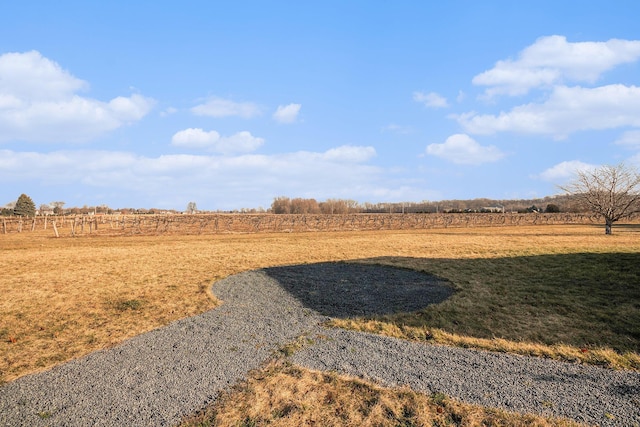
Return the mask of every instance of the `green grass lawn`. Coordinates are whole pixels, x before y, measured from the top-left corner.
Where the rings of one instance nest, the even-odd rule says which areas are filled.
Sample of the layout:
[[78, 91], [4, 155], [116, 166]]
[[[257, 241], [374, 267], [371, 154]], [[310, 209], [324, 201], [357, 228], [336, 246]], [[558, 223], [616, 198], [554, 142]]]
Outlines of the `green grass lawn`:
[[420, 264], [421, 268], [449, 280], [458, 291], [454, 296], [444, 303], [426, 308], [419, 315], [397, 316], [397, 319], [413, 326], [427, 325], [458, 334], [484, 338], [498, 337], [513, 340], [523, 340], [547, 344], [568, 344], [576, 346], [601, 346], [610, 347], [620, 352], [640, 350], [640, 253], [578, 253], [573, 254], [529, 256], [508, 258], [453, 260], [412, 260], [411, 265]]

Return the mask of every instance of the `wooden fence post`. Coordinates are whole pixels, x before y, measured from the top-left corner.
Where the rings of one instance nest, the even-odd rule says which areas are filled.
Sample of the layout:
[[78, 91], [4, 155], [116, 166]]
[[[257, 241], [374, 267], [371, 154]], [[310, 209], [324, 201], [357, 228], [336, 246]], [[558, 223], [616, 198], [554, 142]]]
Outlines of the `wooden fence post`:
[[59, 234], [56, 226], [56, 222], [54, 219], [52, 224], [56, 238], [59, 238]]

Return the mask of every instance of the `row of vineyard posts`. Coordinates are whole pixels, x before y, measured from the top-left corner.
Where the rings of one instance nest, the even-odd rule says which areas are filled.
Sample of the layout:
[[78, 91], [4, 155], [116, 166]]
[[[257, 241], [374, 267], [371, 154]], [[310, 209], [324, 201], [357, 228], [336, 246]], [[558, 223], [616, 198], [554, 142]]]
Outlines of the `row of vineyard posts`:
[[30, 231], [50, 231], [56, 237], [64, 236], [99, 235], [118, 235], [201, 234], [248, 233], [334, 231], [401, 230], [441, 228], [557, 224], [587, 224], [598, 223], [594, 215], [575, 213], [487, 213], [477, 214], [473, 213], [405, 214], [396, 213], [386, 214], [264, 214], [199, 214], [155, 215], [92, 215], [17, 217], [1, 217], [2, 234], [19, 233]]

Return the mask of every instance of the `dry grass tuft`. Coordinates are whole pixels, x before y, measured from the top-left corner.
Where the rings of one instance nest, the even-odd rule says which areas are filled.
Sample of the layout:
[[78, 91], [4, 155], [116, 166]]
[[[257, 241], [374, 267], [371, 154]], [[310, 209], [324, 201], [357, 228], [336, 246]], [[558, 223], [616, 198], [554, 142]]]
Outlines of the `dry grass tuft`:
[[425, 427], [454, 425], [459, 426], [580, 426], [576, 422], [533, 415], [516, 414], [496, 409], [484, 408], [459, 402], [439, 392], [429, 396], [403, 388], [387, 388], [359, 379], [300, 368], [280, 360], [252, 373], [247, 381], [221, 397], [215, 405], [204, 410], [199, 414], [184, 421], [180, 427], [229, 426], [260, 426], [267, 425], [281, 427], [321, 425], [326, 426], [360, 426], [364, 427], [405, 426]]

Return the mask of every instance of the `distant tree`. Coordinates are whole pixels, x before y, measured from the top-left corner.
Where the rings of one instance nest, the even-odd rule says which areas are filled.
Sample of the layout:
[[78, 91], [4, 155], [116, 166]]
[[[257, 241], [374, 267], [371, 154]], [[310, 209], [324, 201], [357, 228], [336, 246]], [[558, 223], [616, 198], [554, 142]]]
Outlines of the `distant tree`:
[[612, 227], [613, 223], [630, 216], [634, 213], [640, 211], [640, 174], [637, 170], [622, 163], [616, 166], [607, 165], [588, 170], [577, 171], [574, 180], [565, 186], [559, 186], [562, 190], [574, 196], [581, 203], [598, 216], [603, 217], [605, 221], [605, 234], [612, 234]]
[[546, 207], [545, 212], [548, 213], [559, 213], [560, 211], [560, 209], [558, 205], [554, 204], [548, 204]]
[[65, 204], [65, 202], [63, 201], [54, 201], [49, 203], [50, 206], [53, 206], [53, 210], [54, 214], [59, 215], [64, 213], [63, 207]]
[[41, 204], [38, 209], [39, 216], [40, 215], [49, 215], [52, 211], [52, 207], [49, 205], [45, 204]]
[[275, 214], [289, 214], [291, 211], [291, 201], [288, 197], [280, 196], [281, 197], [276, 197], [272, 203], [271, 208], [271, 212]]
[[328, 199], [320, 205], [322, 213], [329, 214], [346, 214], [348, 211], [348, 205], [344, 200], [340, 199]]
[[190, 214], [193, 214], [197, 212], [197, 207], [196, 202], [195, 202], [192, 201], [187, 204], [186, 212]]
[[36, 210], [35, 205], [33, 201], [30, 197], [25, 194], [21, 194], [16, 202], [14, 209], [14, 215], [21, 216], [35, 216]]
[[290, 213], [295, 214], [313, 214], [320, 213], [320, 208], [316, 200], [312, 199], [295, 198], [290, 201]]

